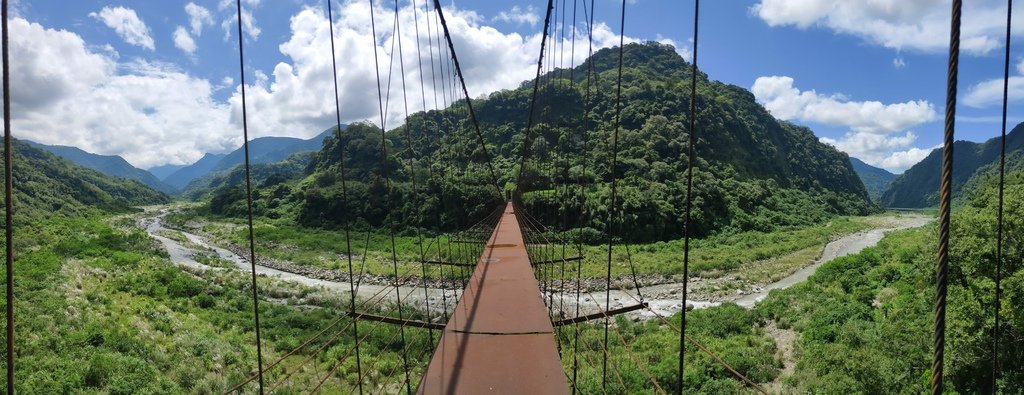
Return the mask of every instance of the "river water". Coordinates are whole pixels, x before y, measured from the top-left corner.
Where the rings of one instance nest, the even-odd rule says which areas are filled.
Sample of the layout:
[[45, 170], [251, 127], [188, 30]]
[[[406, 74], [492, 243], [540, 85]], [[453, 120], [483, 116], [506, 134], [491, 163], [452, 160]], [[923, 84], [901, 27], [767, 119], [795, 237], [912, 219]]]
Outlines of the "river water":
[[[773, 290], [786, 288], [804, 281], [822, 265], [835, 258], [856, 253], [879, 242], [887, 232], [923, 226], [933, 219], [925, 216], [900, 216], [893, 218], [886, 226], [845, 236], [827, 244], [821, 256], [816, 262], [797, 271], [786, 277], [746, 294], [726, 298], [723, 302], [732, 302], [744, 307], [751, 308], [761, 301]], [[164, 218], [170, 211], [164, 208], [140, 219], [138, 225], [165, 247], [173, 264], [194, 269], [207, 270], [226, 270], [205, 265], [195, 260], [194, 255], [204, 249], [211, 251], [222, 259], [232, 262], [247, 273], [251, 268], [249, 260], [229, 250], [213, 245], [201, 236], [175, 229], [183, 234], [190, 243], [201, 248], [188, 246], [162, 235], [165, 230]], [[371, 303], [395, 302], [400, 293], [403, 304], [422, 309], [429, 305], [434, 312], [443, 307], [450, 312], [462, 289], [425, 288], [421, 286], [400, 286], [360, 283], [356, 291], [357, 299]], [[670, 283], [643, 287], [640, 292], [650, 297], [643, 298], [649, 305], [649, 309], [630, 313], [634, 318], [649, 319], [659, 315], [668, 316], [677, 312], [684, 306], [678, 297], [684, 284]], [[580, 295], [579, 314], [590, 314], [602, 311], [607, 307], [613, 309], [636, 305], [639, 299], [637, 291], [614, 289], [610, 291], [584, 292]], [[349, 293], [351, 285], [347, 282], [321, 280], [260, 265], [255, 265], [257, 274], [338, 293]], [[540, 295], [568, 317], [576, 315], [576, 298], [575, 289], [561, 293]], [[699, 309], [720, 305], [723, 301], [688, 300], [687, 304]]]

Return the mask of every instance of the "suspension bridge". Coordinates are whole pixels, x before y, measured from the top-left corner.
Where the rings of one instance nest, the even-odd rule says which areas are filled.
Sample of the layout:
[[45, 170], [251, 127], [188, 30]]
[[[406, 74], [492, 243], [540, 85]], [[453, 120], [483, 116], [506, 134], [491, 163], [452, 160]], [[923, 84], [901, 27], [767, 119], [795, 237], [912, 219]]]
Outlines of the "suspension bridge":
[[[416, 61], [407, 63], [404, 54], [400, 3], [369, 1], [374, 45], [380, 141], [376, 168], [355, 176], [346, 166], [346, 138], [342, 129], [334, 36], [334, 9], [331, 0], [324, 7], [330, 21], [337, 142], [337, 171], [343, 207], [350, 207], [350, 185], [356, 183], [379, 185], [379, 211], [390, 213], [396, 203], [394, 180], [396, 172], [408, 173], [413, 193], [411, 204], [422, 208], [423, 218], [400, 219], [390, 215], [372, 231], [390, 236], [391, 285], [368, 298], [356, 298], [362, 272], [357, 261], [360, 236], [352, 230], [355, 213], [341, 217], [350, 290], [341, 316], [302, 343], [272, 360], [265, 360], [260, 329], [260, 293], [256, 273], [257, 253], [253, 224], [252, 182], [249, 167], [242, 1], [236, 0], [248, 212], [249, 250], [256, 358], [250, 377], [233, 384], [227, 393], [272, 393], [295, 384], [291, 378], [343, 337], [353, 346], [307, 383], [310, 394], [331, 389], [353, 393], [462, 394], [495, 393], [578, 393], [586, 382], [606, 393], [626, 392], [621, 369], [640, 369], [650, 392], [682, 392], [687, 351], [707, 355], [754, 393], [768, 392], [687, 334], [685, 307], [678, 321], [661, 315], [646, 303], [623, 236], [630, 231], [621, 226], [624, 213], [616, 193], [622, 97], [626, 1], [621, 1], [617, 74], [613, 102], [601, 104], [613, 109], [614, 123], [608, 161], [610, 200], [603, 219], [606, 250], [603, 299], [582, 283], [583, 243], [561, 239], [562, 232], [576, 216], [591, 215], [581, 210], [587, 197], [584, 172], [533, 148], [536, 137], [567, 121], [593, 127], [595, 64], [575, 64], [576, 54], [593, 55], [594, 0], [548, 0], [530, 103], [522, 136], [520, 160], [514, 167], [495, 164], [466, 82], [456, 47], [440, 0], [411, 1], [415, 37]], [[961, 2], [954, 0], [951, 15], [950, 67], [941, 196], [931, 393], [942, 392], [946, 279], [948, 260], [950, 199]], [[659, 382], [648, 368], [653, 362], [638, 359], [613, 316], [643, 310], [652, 314], [679, 337], [677, 350], [665, 350], [665, 359], [678, 359], [676, 382]], [[7, 2], [3, 1], [3, 66], [6, 196], [7, 392], [15, 392], [14, 258]], [[695, 143], [700, 131], [696, 99], [699, 0], [695, 0], [686, 152], [684, 248], [678, 263], [687, 283], [692, 225]], [[398, 366], [385, 368], [362, 347], [374, 331], [386, 331], [402, 353]], [[399, 219], [414, 222], [419, 256], [415, 263], [400, 262], [394, 240]], [[562, 105], [554, 92], [567, 83], [572, 90], [585, 85], [585, 98], [570, 120], [549, 110]], [[557, 140], [558, 157], [584, 156], [590, 141], [580, 134]], [[428, 358], [409, 357], [410, 331], [426, 332], [431, 352]], [[389, 65], [380, 64], [378, 27], [390, 25], [391, 32]], [[625, 283], [632, 300], [614, 309], [611, 303], [613, 281]], [[406, 127], [387, 132], [389, 111], [400, 104], [406, 113]], [[454, 285], [433, 296], [426, 291], [431, 278], [450, 279]], [[404, 134], [403, 151], [390, 151], [386, 133]], [[424, 292], [424, 305], [417, 309], [403, 303], [414, 292]], [[409, 102], [418, 94], [424, 111], [418, 116], [409, 113]], [[608, 360], [611, 353], [625, 353], [632, 366], [623, 366]], [[393, 7], [393, 21], [378, 21], [375, 10]], [[437, 166], [423, 165], [421, 160], [431, 143]], [[474, 147], [450, 146], [461, 135], [478, 142]], [[629, 274], [616, 280], [613, 276], [613, 263], [627, 266]], [[398, 381], [369, 385], [368, 375], [383, 375]], [[406, 82], [406, 68], [418, 68], [420, 81]], [[1009, 65], [1010, 5], [1007, 17], [1006, 69]], [[466, 187], [460, 191], [444, 189], [441, 179]], [[617, 262], [616, 246], [625, 247], [626, 262]], [[584, 375], [582, 366], [600, 367], [600, 374]], [[1001, 262], [1002, 209], [1000, 200], [999, 257]], [[394, 301], [389, 309], [377, 308], [387, 297]], [[401, 97], [391, 97], [392, 85], [400, 86]], [[538, 218], [560, 218], [562, 224], [546, 223]], [[684, 285], [679, 306], [685, 306], [687, 293]], [[578, 161], [597, 165], [594, 158], [581, 157]], [[541, 199], [558, 204], [537, 204]], [[1005, 98], [1003, 132], [1005, 141]]]

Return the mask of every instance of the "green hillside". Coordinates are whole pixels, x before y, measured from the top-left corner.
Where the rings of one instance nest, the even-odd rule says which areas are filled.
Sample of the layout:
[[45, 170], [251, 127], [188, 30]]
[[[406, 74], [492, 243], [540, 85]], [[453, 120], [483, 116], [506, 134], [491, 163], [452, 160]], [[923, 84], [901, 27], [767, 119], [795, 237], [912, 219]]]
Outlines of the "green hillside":
[[161, 192], [172, 194], [178, 192], [175, 188], [162, 182], [154, 175], [148, 171], [134, 167], [119, 155], [101, 155], [88, 152], [75, 147], [54, 145], [48, 145], [26, 141], [30, 145], [43, 149], [87, 168], [99, 171], [104, 174], [136, 181]]
[[[920, 208], [938, 205], [942, 148], [934, 150], [923, 160], [909, 169], [892, 181], [889, 188], [882, 195], [881, 202], [884, 207], [893, 207]], [[1000, 140], [997, 136], [982, 143], [960, 141], [954, 142], [953, 195], [958, 196], [971, 178], [980, 174], [979, 170], [987, 165], [999, 162]], [[1024, 147], [1024, 123], [1020, 123], [1007, 134], [1006, 150], [1010, 153]]]
[[878, 200], [889, 185], [897, 176], [887, 170], [872, 166], [854, 157], [850, 157], [850, 161], [853, 168], [866, 187], [870, 197], [874, 200]]
[[168, 196], [152, 189], [136, 181], [108, 176], [98, 171], [86, 168], [19, 140], [14, 140], [14, 177], [16, 218], [35, 218], [62, 215], [72, 216], [81, 214], [90, 207], [98, 208], [106, 211], [124, 211], [132, 206], [165, 203], [169, 201]]
[[[774, 119], [744, 88], [713, 81], [700, 73], [698, 82], [699, 134], [695, 175], [696, 231], [702, 235], [727, 230], [764, 230], [818, 222], [836, 214], [863, 214], [873, 209], [864, 186], [852, 168], [847, 155], [819, 142], [810, 129]], [[670, 46], [647, 43], [627, 45], [625, 52], [622, 122], [618, 160], [619, 200], [629, 213], [623, 225], [636, 240], [672, 239], [681, 235], [685, 186], [686, 118], [689, 110], [688, 65]], [[587, 184], [585, 206], [577, 198], [569, 203], [564, 229], [577, 229], [589, 235], [602, 228], [607, 208], [611, 135], [614, 124], [615, 49], [605, 49], [594, 54], [596, 76], [588, 131], [581, 122], [587, 83], [582, 65], [574, 72], [575, 84], [569, 85], [569, 71], [556, 71], [543, 77], [536, 137], [530, 142], [532, 162], [527, 168], [525, 204], [543, 223], [562, 224], [555, 192], [566, 184]], [[495, 194], [475, 136], [466, 121], [466, 109], [462, 104], [444, 110], [413, 114], [403, 125], [388, 133], [389, 163], [395, 187], [394, 215], [405, 225], [430, 224], [441, 229], [456, 229], [493, 209]], [[343, 136], [351, 207], [342, 207], [337, 171], [338, 139], [329, 136], [303, 179], [286, 185], [288, 198], [275, 198], [292, 204], [274, 205], [268, 193], [256, 206], [280, 215], [293, 215], [302, 225], [337, 227], [345, 213], [360, 213], [361, 222], [374, 227], [384, 223], [386, 212], [380, 202], [384, 192], [379, 170], [380, 129], [368, 124], [348, 125]], [[533, 84], [525, 81], [519, 89], [496, 92], [473, 103], [502, 186], [514, 185]], [[417, 196], [411, 192], [411, 175], [416, 174], [420, 183]], [[555, 163], [568, 164], [568, 175], [555, 170]], [[440, 205], [440, 224], [433, 220]], [[221, 198], [218, 208], [232, 204]], [[237, 191], [219, 191], [240, 196]]]

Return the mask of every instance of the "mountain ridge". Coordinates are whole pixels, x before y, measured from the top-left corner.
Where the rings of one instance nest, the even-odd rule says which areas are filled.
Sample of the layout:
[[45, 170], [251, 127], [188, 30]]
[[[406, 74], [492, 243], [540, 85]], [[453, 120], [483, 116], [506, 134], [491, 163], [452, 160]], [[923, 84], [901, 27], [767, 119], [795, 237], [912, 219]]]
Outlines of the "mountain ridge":
[[881, 168], [870, 165], [859, 159], [851, 156], [850, 159], [852, 167], [865, 185], [870, 197], [875, 201], [879, 200], [882, 194], [897, 175]]
[[[882, 195], [880, 202], [884, 207], [921, 208], [936, 206], [938, 202], [938, 193], [940, 178], [942, 148], [937, 148], [922, 160], [894, 179], [890, 185]], [[983, 167], [998, 160], [1000, 149], [1000, 137], [995, 137], [980, 143], [960, 140], [953, 143], [954, 162], [952, 191], [954, 196], [958, 196], [963, 192], [963, 188]], [[1024, 121], [1007, 133], [1006, 150], [1008, 155], [1024, 147]]]
[[[256, 138], [249, 141], [250, 165], [280, 162], [298, 152], [319, 150], [322, 146], [324, 138], [334, 129], [330, 128], [309, 139], [269, 136]], [[245, 154], [244, 145], [226, 154], [217, 154], [207, 153], [199, 161], [181, 168], [168, 175], [165, 182], [183, 191], [187, 189], [195, 190], [202, 186], [189, 186], [194, 181], [200, 179], [212, 172], [229, 171], [236, 166], [244, 163]]]
[[49, 145], [27, 140], [22, 140], [27, 144], [47, 151], [82, 166], [98, 171], [107, 175], [138, 181], [143, 184], [158, 191], [168, 194], [174, 194], [178, 191], [173, 187], [164, 183], [149, 171], [135, 167], [119, 155], [104, 155], [92, 153], [73, 146]]

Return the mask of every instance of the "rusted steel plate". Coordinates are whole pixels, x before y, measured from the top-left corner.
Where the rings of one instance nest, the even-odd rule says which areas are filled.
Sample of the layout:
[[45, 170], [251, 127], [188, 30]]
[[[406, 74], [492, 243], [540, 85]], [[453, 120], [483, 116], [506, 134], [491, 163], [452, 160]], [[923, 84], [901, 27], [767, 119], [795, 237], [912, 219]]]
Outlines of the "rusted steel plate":
[[493, 393], [568, 394], [569, 388], [556, 347], [552, 325], [527, 255], [520, 227], [510, 202], [490, 238], [459, 303], [446, 326], [438, 347], [434, 353], [418, 389], [419, 394], [470, 394]]

